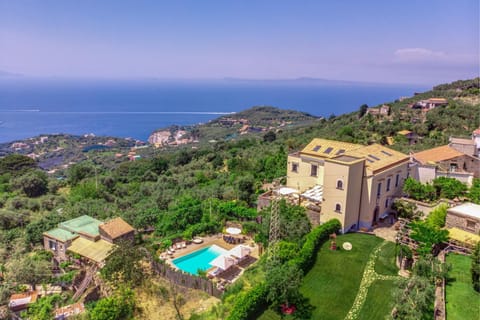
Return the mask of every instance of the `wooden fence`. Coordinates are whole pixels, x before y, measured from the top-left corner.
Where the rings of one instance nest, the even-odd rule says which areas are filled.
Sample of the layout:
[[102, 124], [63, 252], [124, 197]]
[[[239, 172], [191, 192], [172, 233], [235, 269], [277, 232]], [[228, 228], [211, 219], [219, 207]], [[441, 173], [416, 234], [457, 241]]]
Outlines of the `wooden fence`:
[[152, 266], [155, 273], [161, 276], [166, 278], [176, 284], [184, 287], [201, 290], [205, 292], [214, 297], [220, 298], [224, 291], [219, 290], [212, 281], [173, 269], [172, 267], [166, 264], [154, 261], [153, 260]]

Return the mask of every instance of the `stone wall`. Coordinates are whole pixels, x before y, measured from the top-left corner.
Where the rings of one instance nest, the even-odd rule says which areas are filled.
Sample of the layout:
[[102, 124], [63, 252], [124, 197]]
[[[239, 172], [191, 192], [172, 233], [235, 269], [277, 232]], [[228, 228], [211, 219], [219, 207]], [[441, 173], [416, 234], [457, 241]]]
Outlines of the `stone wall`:
[[[449, 228], [455, 227], [475, 234], [479, 234], [480, 232], [480, 220], [472, 218], [467, 217], [450, 212], [447, 211], [446, 223], [446, 227]], [[467, 222], [469, 222], [474, 223], [474, 227], [468, 227], [467, 229]]]

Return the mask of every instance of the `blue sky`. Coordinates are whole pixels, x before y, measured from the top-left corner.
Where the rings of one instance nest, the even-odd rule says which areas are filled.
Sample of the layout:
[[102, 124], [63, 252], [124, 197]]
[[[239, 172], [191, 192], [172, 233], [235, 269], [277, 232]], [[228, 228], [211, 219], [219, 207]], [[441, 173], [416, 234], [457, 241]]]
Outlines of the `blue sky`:
[[479, 0], [365, 1], [266, 1], [197, 1], [106, 1], [61, 1], [45, 1], [0, 0], [0, 71], [39, 77], [157, 78], [218, 78], [231, 77], [255, 79], [279, 79], [304, 77], [381, 82], [433, 84], [479, 76]]

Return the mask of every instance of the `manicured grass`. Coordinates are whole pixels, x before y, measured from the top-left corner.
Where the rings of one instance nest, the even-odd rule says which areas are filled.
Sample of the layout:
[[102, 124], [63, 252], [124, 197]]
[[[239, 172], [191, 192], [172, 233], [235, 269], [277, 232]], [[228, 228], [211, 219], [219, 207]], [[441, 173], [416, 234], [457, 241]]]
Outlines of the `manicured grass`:
[[[343, 319], [351, 308], [357, 294], [365, 266], [371, 251], [384, 240], [370, 235], [360, 234], [347, 234], [337, 237], [337, 246], [338, 250], [332, 251], [329, 249], [330, 241], [325, 242], [317, 254], [317, 259], [315, 265], [305, 277], [300, 291], [310, 299], [310, 303], [315, 307], [312, 318], [326, 320], [330, 319], [334, 320]], [[342, 244], [347, 241], [352, 243], [353, 247], [351, 251], [346, 251], [342, 249]]]
[[359, 314], [358, 320], [384, 320], [391, 312], [394, 306], [394, 302], [392, 298], [391, 291], [395, 285], [394, 281], [390, 280], [376, 280], [369, 288], [367, 298]]
[[380, 253], [375, 263], [375, 269], [376, 273], [383, 275], [397, 275], [399, 270], [396, 265], [396, 257], [395, 252], [396, 248], [395, 243], [391, 242], [387, 242], [382, 248]]
[[470, 269], [471, 265], [471, 258], [467, 256], [451, 254], [447, 256], [446, 262], [450, 264], [452, 268], [448, 274], [448, 279], [446, 287], [446, 306], [447, 320], [475, 320], [480, 319], [480, 294], [474, 291], [472, 286]]

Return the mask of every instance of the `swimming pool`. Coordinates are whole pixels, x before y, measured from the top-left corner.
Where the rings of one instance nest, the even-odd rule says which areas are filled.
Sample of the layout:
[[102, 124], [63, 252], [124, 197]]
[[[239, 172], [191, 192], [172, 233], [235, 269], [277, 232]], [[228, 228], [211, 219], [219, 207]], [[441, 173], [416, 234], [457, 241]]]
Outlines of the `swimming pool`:
[[219, 256], [228, 252], [227, 250], [220, 247], [216, 245], [211, 245], [211, 246], [200, 249], [189, 254], [175, 259], [172, 261], [175, 266], [184, 271], [194, 275], [198, 275], [197, 271], [200, 269], [205, 271], [213, 266], [208, 263], [210, 262]]

